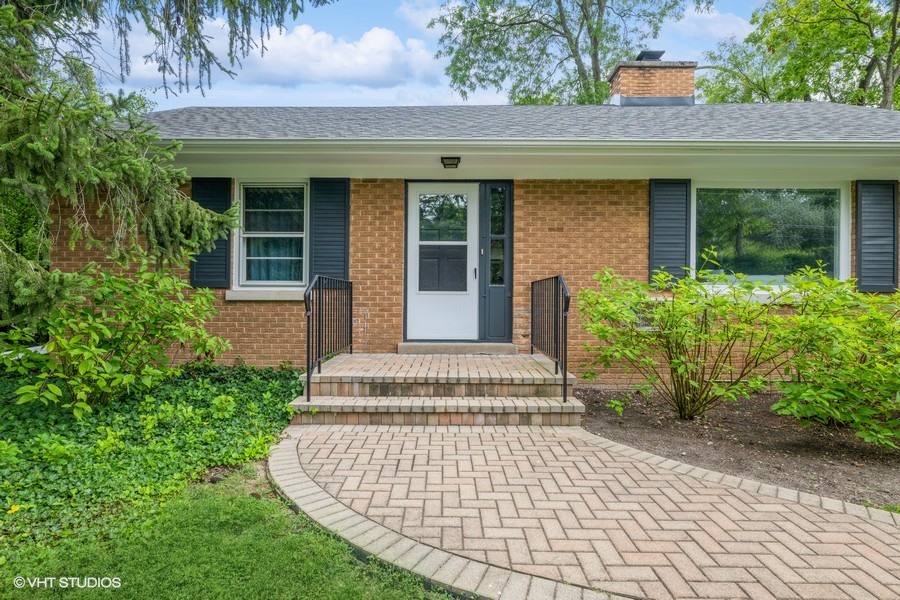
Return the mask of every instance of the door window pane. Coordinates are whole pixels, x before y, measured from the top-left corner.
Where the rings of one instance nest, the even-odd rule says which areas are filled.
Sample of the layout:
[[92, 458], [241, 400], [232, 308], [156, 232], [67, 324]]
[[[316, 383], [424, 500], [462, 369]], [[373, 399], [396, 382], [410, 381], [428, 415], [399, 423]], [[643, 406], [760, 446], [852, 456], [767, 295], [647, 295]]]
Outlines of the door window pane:
[[805, 266], [816, 266], [818, 261], [824, 263], [827, 274], [833, 278], [838, 257], [839, 239], [840, 189], [697, 189], [697, 268], [711, 268], [703, 265], [701, 255], [704, 249], [714, 246], [724, 272], [738, 272], [767, 283], [782, 283], [786, 276]]
[[504, 285], [505, 273], [505, 240], [492, 240], [490, 244], [490, 285]]
[[490, 191], [490, 200], [491, 204], [490, 215], [490, 233], [493, 235], [501, 235], [505, 234], [506, 188], [500, 187], [493, 187]]
[[419, 291], [462, 292], [467, 291], [467, 247], [463, 245], [421, 245], [419, 249]]
[[421, 194], [419, 198], [420, 223], [420, 241], [459, 241], [463, 242], [467, 240], [467, 211], [468, 199], [466, 195], [438, 194]]

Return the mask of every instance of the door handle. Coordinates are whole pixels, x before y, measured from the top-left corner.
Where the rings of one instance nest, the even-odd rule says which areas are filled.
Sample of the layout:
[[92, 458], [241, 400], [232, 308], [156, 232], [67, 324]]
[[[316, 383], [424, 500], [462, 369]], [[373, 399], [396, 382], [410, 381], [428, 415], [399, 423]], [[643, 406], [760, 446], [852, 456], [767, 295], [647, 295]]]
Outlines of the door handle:
[[477, 268], [478, 267], [474, 268], [474, 278], [477, 279]]

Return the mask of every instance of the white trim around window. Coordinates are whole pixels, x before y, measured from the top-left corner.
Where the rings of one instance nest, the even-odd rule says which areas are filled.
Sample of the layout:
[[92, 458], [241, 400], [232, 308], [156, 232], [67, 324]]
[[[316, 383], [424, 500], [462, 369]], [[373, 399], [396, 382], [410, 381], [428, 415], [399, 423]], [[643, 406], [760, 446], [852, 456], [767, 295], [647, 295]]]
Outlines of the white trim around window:
[[838, 246], [838, 259], [835, 273], [838, 279], [846, 279], [850, 277], [851, 249], [851, 183], [847, 181], [792, 181], [770, 180], [699, 180], [691, 182], [690, 225], [689, 249], [690, 255], [690, 267], [697, 268], [697, 190], [706, 188], [739, 189], [835, 189], [840, 191]]
[[[236, 180], [237, 199], [240, 207], [240, 223], [233, 233], [233, 238], [237, 243], [233, 244], [233, 287], [234, 293], [230, 294], [234, 300], [256, 299], [256, 295], [260, 294], [267, 297], [259, 299], [282, 299], [281, 296], [305, 288], [308, 280], [309, 258], [309, 180], [299, 180], [281, 181], [269, 179], [262, 180], [250, 179]], [[246, 231], [245, 226], [246, 221], [245, 198], [247, 188], [295, 188], [301, 190], [303, 195], [302, 207], [303, 217], [302, 231]], [[247, 248], [248, 240], [263, 238], [293, 238], [301, 240], [301, 280], [280, 280], [254, 281], [248, 277], [247, 266]], [[296, 212], [297, 209], [272, 209], [267, 212]]]

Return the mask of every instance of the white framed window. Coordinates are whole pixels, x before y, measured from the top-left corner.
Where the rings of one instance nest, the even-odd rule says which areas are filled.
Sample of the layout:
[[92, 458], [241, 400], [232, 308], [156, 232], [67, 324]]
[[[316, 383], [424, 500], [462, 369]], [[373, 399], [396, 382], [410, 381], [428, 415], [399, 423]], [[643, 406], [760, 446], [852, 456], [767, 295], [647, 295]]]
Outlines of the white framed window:
[[815, 266], [821, 260], [829, 277], [845, 278], [849, 276], [850, 248], [849, 189], [846, 184], [768, 185], [757, 182], [738, 185], [730, 183], [698, 183], [694, 186], [692, 204], [692, 266], [696, 268], [716, 268], [703, 264], [702, 253], [708, 247], [715, 246], [720, 267], [725, 273], [738, 272], [766, 284], [777, 285], [784, 283], [787, 276], [805, 266]]
[[239, 287], [272, 288], [303, 287], [306, 283], [308, 247], [306, 233], [308, 229], [308, 186], [304, 183], [255, 183], [245, 182], [240, 185], [240, 202], [241, 210], [240, 229], [238, 233], [237, 264]]

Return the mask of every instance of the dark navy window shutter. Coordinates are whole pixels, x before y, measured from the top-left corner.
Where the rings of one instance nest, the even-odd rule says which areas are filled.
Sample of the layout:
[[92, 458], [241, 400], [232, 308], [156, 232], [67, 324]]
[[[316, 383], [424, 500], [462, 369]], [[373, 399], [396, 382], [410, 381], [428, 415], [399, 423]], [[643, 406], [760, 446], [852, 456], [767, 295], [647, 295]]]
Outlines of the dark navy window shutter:
[[892, 181], [858, 181], [856, 191], [856, 220], [857, 224], [856, 239], [857, 269], [858, 290], [870, 292], [891, 292], [898, 288], [898, 220], [897, 183]]
[[653, 271], [663, 268], [678, 279], [686, 274], [684, 267], [690, 266], [690, 222], [690, 198], [691, 182], [687, 180], [650, 180], [650, 260], [651, 278]]
[[[220, 288], [230, 288], [231, 272], [231, 233], [227, 237], [216, 241], [214, 249], [198, 253], [190, 268], [190, 284], [195, 287]], [[232, 205], [232, 180], [228, 178], [192, 178], [191, 183], [191, 197], [204, 208], [221, 213], [225, 212]]]
[[346, 279], [349, 273], [349, 179], [317, 179], [310, 179], [310, 228], [309, 235], [310, 260], [309, 281], [316, 275], [322, 275]]

